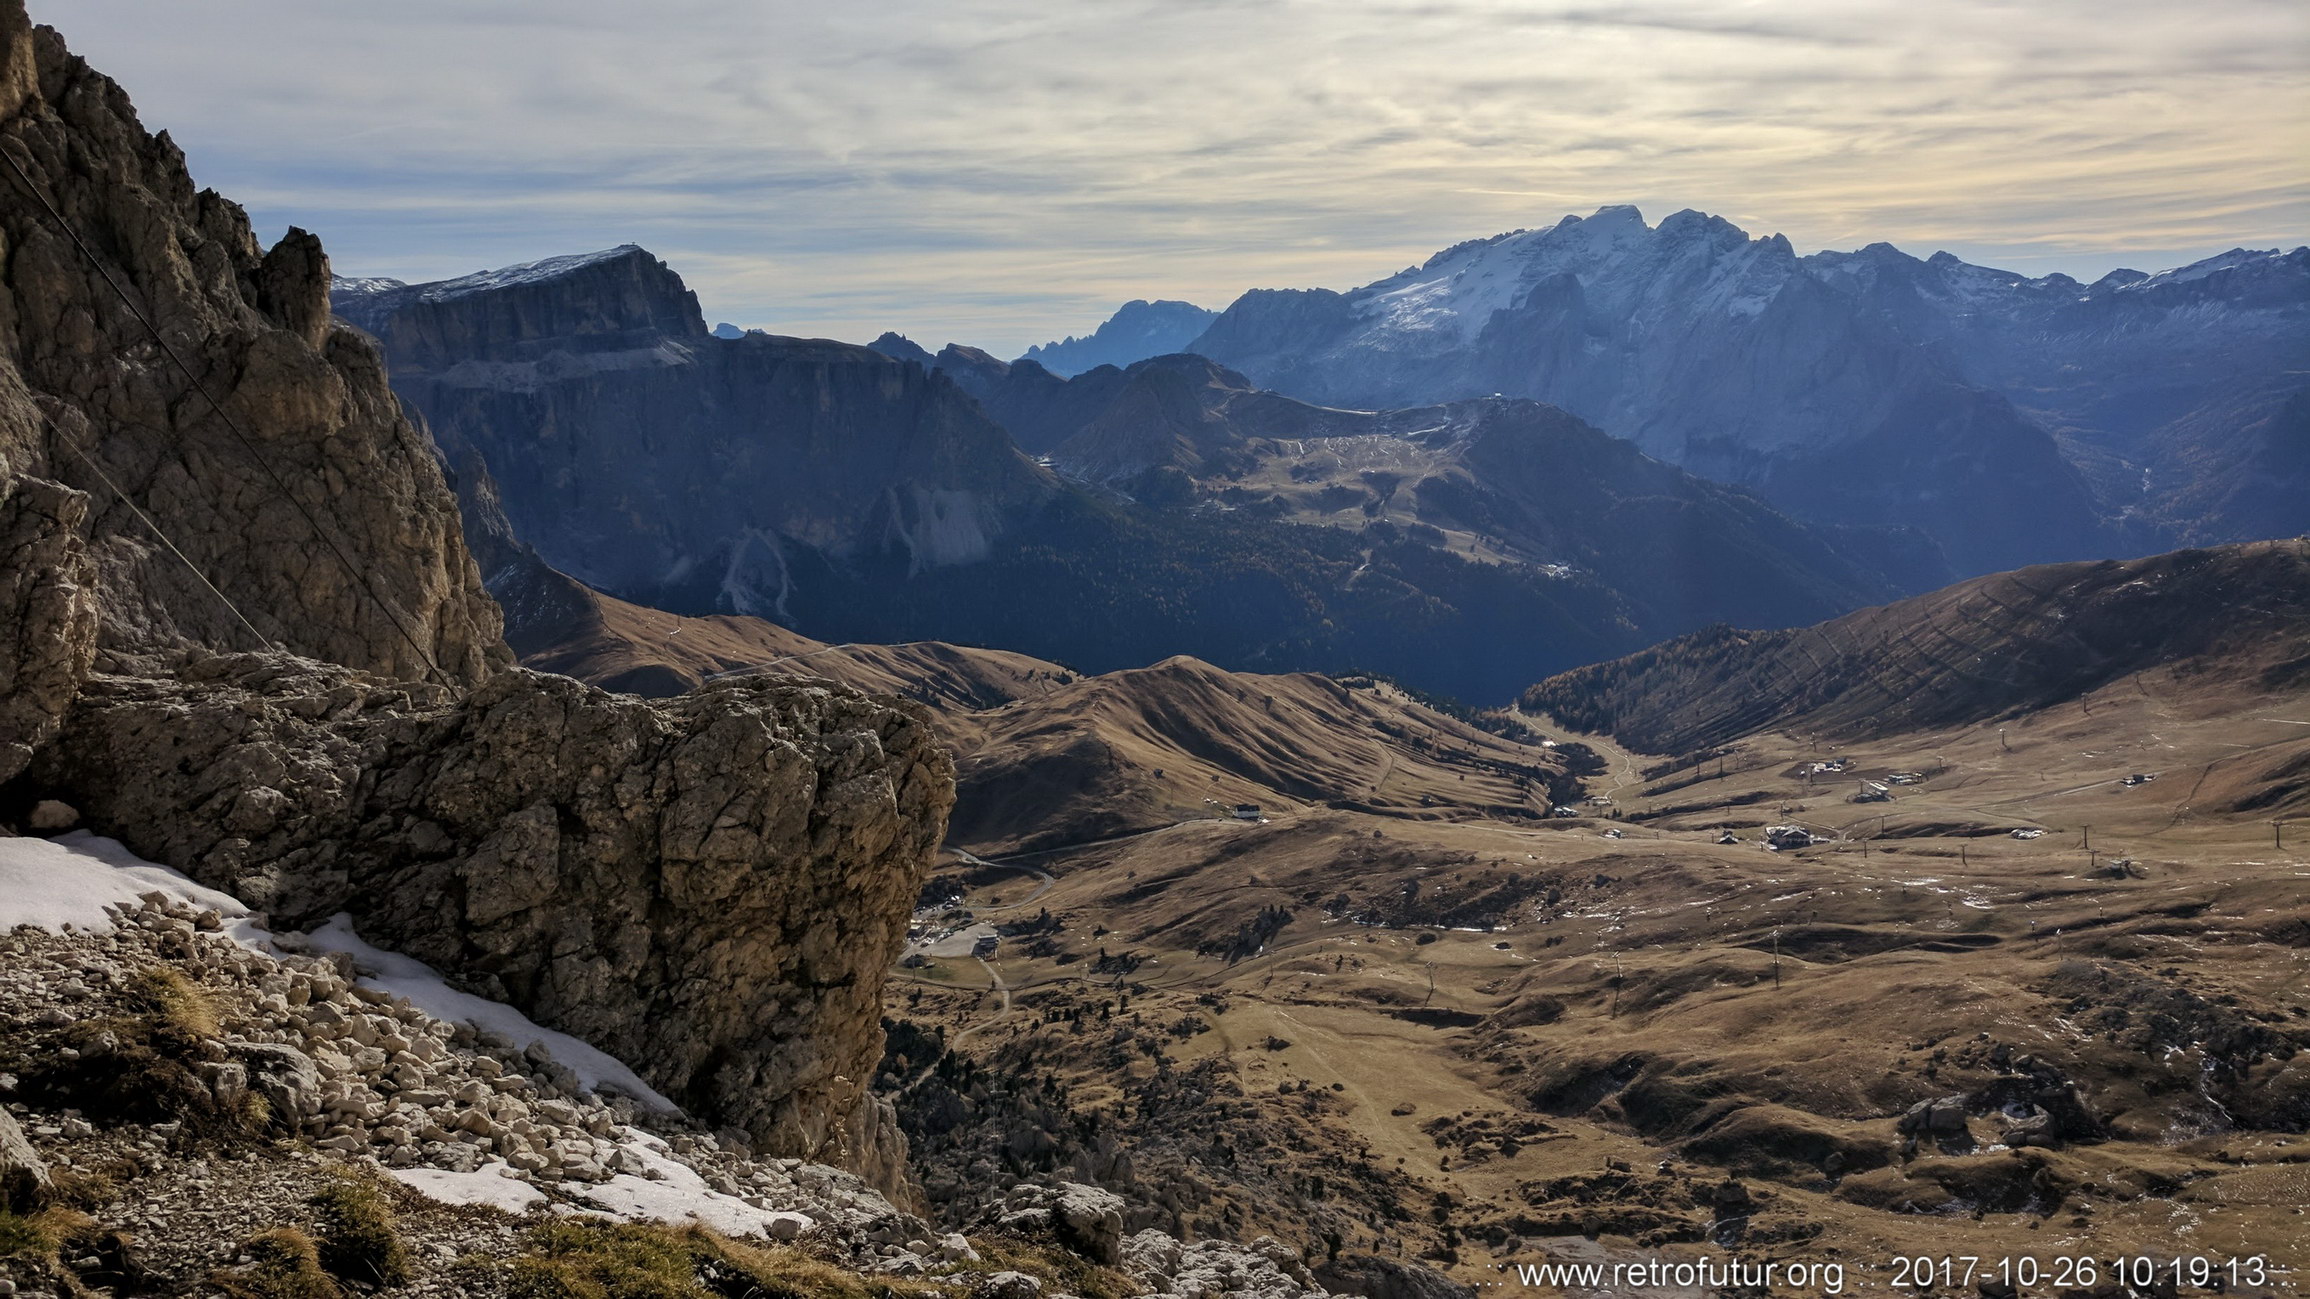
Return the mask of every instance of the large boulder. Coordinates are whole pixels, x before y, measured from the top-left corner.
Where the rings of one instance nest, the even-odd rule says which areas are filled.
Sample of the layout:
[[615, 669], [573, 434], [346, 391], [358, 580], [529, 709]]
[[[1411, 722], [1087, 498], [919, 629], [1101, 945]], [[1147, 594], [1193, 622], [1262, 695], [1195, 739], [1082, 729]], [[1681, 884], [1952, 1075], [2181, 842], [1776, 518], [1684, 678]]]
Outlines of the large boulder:
[[45, 1204], [52, 1189], [51, 1175], [46, 1163], [31, 1145], [14, 1117], [5, 1108], [0, 1108], [0, 1210], [19, 1214], [32, 1212]]
[[1049, 1184], [1022, 1183], [1009, 1193], [993, 1224], [1010, 1230], [1048, 1235], [1075, 1252], [1096, 1263], [1113, 1266], [1124, 1262], [1124, 1200], [1118, 1195], [1093, 1186], [1063, 1181]]

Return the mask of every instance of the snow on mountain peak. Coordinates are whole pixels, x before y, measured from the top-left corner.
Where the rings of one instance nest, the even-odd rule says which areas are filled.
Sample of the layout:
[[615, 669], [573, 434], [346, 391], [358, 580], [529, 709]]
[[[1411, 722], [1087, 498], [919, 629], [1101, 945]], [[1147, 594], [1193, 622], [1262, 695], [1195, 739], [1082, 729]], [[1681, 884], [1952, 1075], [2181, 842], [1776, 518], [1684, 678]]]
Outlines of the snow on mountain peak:
[[594, 252], [561, 256], [492, 270], [486, 270], [462, 277], [438, 282], [425, 287], [421, 295], [423, 301], [443, 301], [474, 293], [548, 282], [589, 266], [637, 255], [649, 256], [639, 245], [629, 243]]
[[353, 277], [331, 276], [331, 294], [363, 295], [386, 292], [408, 287], [405, 281], [383, 277]]
[[2291, 255], [2283, 249], [2233, 249], [2184, 266], [2162, 270], [2121, 286], [2122, 291], [2134, 292], [2151, 290], [2171, 285], [2201, 280], [2223, 272], [2245, 269], [2274, 269]]
[[1588, 294], [1615, 300], [1641, 296], [1665, 279], [1734, 315], [1757, 315], [1796, 265], [1792, 248], [1779, 234], [1754, 240], [1726, 219], [1687, 208], [1650, 227], [1634, 205], [1607, 205], [1585, 218], [1571, 215], [1545, 229], [1517, 231], [1452, 246], [1418, 266], [1350, 293], [1359, 311], [1380, 333], [1397, 336], [1414, 347], [1473, 342], [1497, 312], [1517, 306], [1542, 281], [1558, 276], [1573, 276]]

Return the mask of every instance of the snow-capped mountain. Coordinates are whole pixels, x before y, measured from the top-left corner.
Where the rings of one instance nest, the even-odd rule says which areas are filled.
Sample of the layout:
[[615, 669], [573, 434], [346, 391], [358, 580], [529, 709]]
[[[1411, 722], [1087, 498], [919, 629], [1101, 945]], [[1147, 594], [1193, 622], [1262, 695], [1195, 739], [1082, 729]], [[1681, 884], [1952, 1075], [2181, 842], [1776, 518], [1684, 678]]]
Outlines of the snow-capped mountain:
[[2156, 460], [2158, 431], [2213, 399], [2266, 389], [2282, 397], [2287, 369], [2302, 369], [2310, 308], [2310, 252], [2236, 252], [2158, 275], [2119, 271], [2090, 286], [2060, 275], [2033, 279], [1968, 264], [1945, 253], [1921, 261], [1887, 245], [1800, 257], [1782, 235], [1753, 238], [1722, 218], [1685, 210], [1652, 225], [1626, 206], [1456, 246], [1395, 275], [1349, 292], [1269, 290], [1244, 295], [1190, 346], [1265, 385], [1310, 400], [1381, 408], [1500, 392], [1551, 401], [1698, 473], [1753, 485], [1795, 511], [1823, 520], [1910, 523], [1938, 537], [1960, 570], [2087, 554], [2121, 544], [2104, 522], [2141, 503], [2138, 464]]

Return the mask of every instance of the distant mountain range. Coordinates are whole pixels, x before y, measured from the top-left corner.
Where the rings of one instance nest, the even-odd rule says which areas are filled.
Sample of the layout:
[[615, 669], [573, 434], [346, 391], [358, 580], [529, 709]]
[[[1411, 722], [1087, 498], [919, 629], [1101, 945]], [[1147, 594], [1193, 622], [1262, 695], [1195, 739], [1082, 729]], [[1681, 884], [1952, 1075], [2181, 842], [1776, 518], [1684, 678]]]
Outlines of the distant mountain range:
[[[396, 390], [427, 419], [469, 502], [485, 494], [497, 522], [467, 517], [487, 552], [527, 545], [549, 566], [620, 598], [686, 614], [755, 613], [827, 641], [946, 640], [1016, 649], [1095, 673], [1188, 653], [1233, 670], [1372, 669], [1470, 700], [1499, 701], [1538, 677], [1719, 619], [1776, 624], [1815, 621], [1915, 584], [1896, 540], [1846, 548], [1743, 493], [1700, 481], [1535, 402], [1506, 400], [1374, 419], [1265, 394], [1203, 360], [1093, 371], [1073, 381], [961, 347], [934, 356], [892, 335], [871, 348], [758, 334], [714, 337], [681, 279], [645, 250], [628, 246], [431, 284], [340, 280], [334, 310], [383, 341]], [[483, 555], [494, 589], [511, 604], [507, 566]]]
[[1125, 304], [1091, 335], [1030, 347], [1021, 359], [1033, 360], [1056, 375], [1069, 376], [1104, 365], [1126, 366], [1138, 360], [1183, 350], [1209, 327], [1219, 313], [1186, 302], [1134, 300]]
[[1799, 609], [1868, 603], [1879, 591], [1931, 587], [1949, 577], [1924, 538], [1878, 530], [1807, 528], [1752, 495], [1684, 473], [1550, 405], [1500, 396], [1382, 413], [1325, 408], [1254, 388], [1245, 377], [1200, 356], [1179, 354], [1058, 380], [1029, 361], [1007, 366], [967, 349], [951, 348], [936, 360], [1032, 453], [1076, 480], [1116, 487], [1145, 502], [1207, 503], [1254, 516], [1364, 536], [1401, 534], [1477, 560], [1593, 575], [1626, 597], [1640, 622], [1691, 625], [1746, 616], [1773, 626], [1804, 619]]
[[1795, 515], [1824, 523], [1909, 525], [1935, 538], [1955, 571], [1970, 574], [2034, 562], [2302, 532], [2310, 518], [2310, 249], [2231, 253], [2158, 274], [2118, 270], [2089, 285], [2059, 274], [2034, 279], [1968, 264], [1944, 252], [1922, 261], [1886, 244], [1798, 257], [1784, 237], [1754, 238], [1720, 218], [1684, 210], [1651, 227], [1633, 207], [1607, 207], [1590, 216], [1462, 244], [1355, 291], [1257, 290], [1243, 295], [1186, 348], [1244, 374], [1253, 384], [1321, 404], [1388, 410], [1500, 394], [1548, 401], [1701, 476], [1753, 486]]

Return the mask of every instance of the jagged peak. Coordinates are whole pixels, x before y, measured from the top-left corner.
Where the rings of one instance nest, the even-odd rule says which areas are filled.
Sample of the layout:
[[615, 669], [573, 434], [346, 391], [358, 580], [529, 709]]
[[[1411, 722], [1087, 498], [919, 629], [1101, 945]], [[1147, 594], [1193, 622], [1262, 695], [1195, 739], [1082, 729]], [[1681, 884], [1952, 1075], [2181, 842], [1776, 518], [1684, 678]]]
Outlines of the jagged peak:
[[886, 331], [867, 346], [872, 350], [897, 360], [917, 362], [927, 368], [936, 363], [932, 352], [895, 331]]

